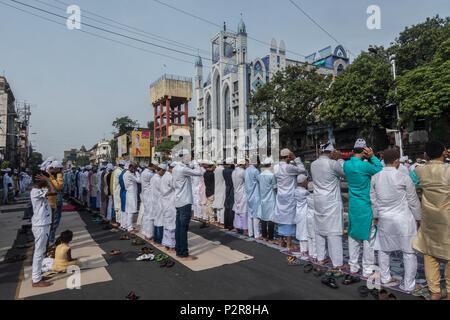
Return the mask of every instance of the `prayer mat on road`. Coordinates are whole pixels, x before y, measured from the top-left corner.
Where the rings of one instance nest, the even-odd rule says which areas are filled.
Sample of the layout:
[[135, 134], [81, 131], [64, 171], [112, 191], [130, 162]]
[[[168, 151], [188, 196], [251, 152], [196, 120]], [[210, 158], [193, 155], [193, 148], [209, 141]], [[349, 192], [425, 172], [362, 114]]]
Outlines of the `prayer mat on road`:
[[253, 259], [253, 256], [247, 255], [236, 250], [234, 250], [226, 246], [208, 240], [198, 235], [188, 231], [189, 254], [198, 258], [197, 260], [191, 261], [182, 261], [177, 258], [175, 253], [168, 252], [164, 247], [157, 248], [175, 260], [184, 265], [193, 271], [201, 271], [239, 262]]
[[62, 211], [65, 212], [76, 211], [76, 210], [75, 206], [71, 205], [63, 205], [62, 207]]
[[[73, 239], [70, 245], [73, 258], [82, 261], [80, 276], [81, 286], [102, 282], [113, 281], [105, 267], [109, 265], [103, 257], [106, 254], [94, 240], [89, 232], [87, 231], [85, 223], [77, 212], [67, 212], [62, 215], [61, 222], [57, 233], [57, 237], [63, 230], [71, 230], [73, 233]], [[54, 285], [44, 288], [33, 288], [31, 284], [31, 274], [32, 270], [31, 263], [31, 258], [32, 250], [29, 250], [29, 257], [23, 272], [24, 276], [20, 284], [17, 298], [21, 299], [33, 296], [65, 290], [68, 290], [67, 282], [71, 274], [63, 273], [59, 273], [52, 276], [50, 280]]]

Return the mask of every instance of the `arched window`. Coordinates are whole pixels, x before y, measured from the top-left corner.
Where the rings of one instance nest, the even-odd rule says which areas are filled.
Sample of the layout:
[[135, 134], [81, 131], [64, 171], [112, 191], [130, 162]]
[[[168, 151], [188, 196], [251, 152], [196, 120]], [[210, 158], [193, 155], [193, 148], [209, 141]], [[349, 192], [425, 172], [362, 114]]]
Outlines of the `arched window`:
[[212, 116], [211, 111], [211, 98], [208, 94], [206, 106], [206, 114], [207, 122], [206, 120], [207, 129], [211, 129], [211, 122]]
[[339, 74], [344, 70], [344, 66], [341, 64], [339, 64], [337, 68], [337, 73]]
[[220, 98], [220, 78], [219, 75], [216, 79], [215, 87], [216, 101], [216, 113], [217, 129], [220, 130], [221, 126], [221, 117]]

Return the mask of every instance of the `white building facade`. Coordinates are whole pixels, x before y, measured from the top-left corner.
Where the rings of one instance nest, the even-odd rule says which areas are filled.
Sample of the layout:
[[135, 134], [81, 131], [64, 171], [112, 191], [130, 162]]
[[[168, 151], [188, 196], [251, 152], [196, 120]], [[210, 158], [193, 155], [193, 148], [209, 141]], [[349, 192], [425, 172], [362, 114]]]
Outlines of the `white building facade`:
[[[242, 18], [238, 26], [237, 33], [227, 31], [225, 27], [211, 39], [212, 64], [205, 82], [203, 76], [203, 64], [200, 56], [195, 60], [195, 74], [194, 87], [196, 94], [196, 116], [194, 140], [195, 154], [195, 159], [222, 160], [229, 157], [243, 159], [259, 154], [261, 162], [269, 154], [272, 147], [278, 147], [279, 143], [277, 130], [258, 127], [256, 117], [248, 115], [247, 106], [251, 91], [256, 91], [268, 81], [278, 72], [291, 65], [304, 63], [286, 58], [286, 45], [282, 39], [277, 47], [277, 40], [272, 39], [269, 54], [262, 58], [258, 58], [248, 61], [247, 35], [245, 23]], [[327, 56], [321, 55], [320, 59], [311, 61], [311, 64], [319, 66], [318, 72], [325, 74], [337, 74], [349, 64], [348, 53], [339, 45], [333, 54]], [[276, 159], [278, 154], [273, 155]]]

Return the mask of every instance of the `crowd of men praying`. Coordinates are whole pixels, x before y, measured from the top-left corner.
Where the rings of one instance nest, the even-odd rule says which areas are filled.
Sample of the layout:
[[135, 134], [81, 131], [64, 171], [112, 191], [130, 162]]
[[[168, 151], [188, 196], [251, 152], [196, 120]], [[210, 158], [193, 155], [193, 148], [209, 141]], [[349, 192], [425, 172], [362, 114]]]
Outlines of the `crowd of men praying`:
[[[132, 234], [140, 232], [148, 242], [175, 252], [179, 260], [196, 260], [188, 253], [188, 233], [191, 217], [201, 222], [201, 228], [214, 226], [272, 243], [292, 251], [298, 251], [321, 265], [331, 262], [335, 273], [349, 270], [351, 275], [362, 273], [362, 277], [368, 278], [373, 274], [375, 265], [379, 265], [382, 285], [398, 281], [390, 275], [390, 254], [395, 251], [403, 252], [404, 275], [400, 288], [408, 293], [421, 288], [416, 282], [418, 252], [424, 255], [426, 277], [433, 299], [441, 299], [439, 262], [444, 260], [447, 293], [450, 287], [450, 169], [448, 165], [449, 151], [443, 143], [435, 141], [427, 142], [424, 157], [413, 164], [395, 148], [384, 150], [382, 159], [378, 159], [362, 138], [355, 142], [351, 159], [345, 162], [331, 142], [321, 145], [319, 157], [307, 169], [299, 157], [288, 149], [281, 150], [277, 164], [269, 157], [262, 161], [228, 158], [223, 161], [192, 160], [189, 150], [181, 150], [178, 155], [180, 161], [154, 162], [140, 166], [121, 160], [116, 166], [108, 165], [63, 168], [61, 162], [48, 160], [42, 164], [40, 173], [35, 176], [35, 185], [31, 194], [34, 212], [33, 230], [36, 240], [33, 268], [33, 285], [47, 286], [40, 274], [43, 253], [55, 240], [55, 233], [60, 220], [63, 193], [77, 200], [96, 215], [97, 220], [105, 219], [114, 227]], [[348, 183], [348, 215], [345, 211], [341, 185], [344, 180]], [[348, 237], [349, 260], [344, 262], [343, 239]], [[46, 198], [50, 209], [42, 210]], [[416, 188], [423, 190], [420, 200]], [[374, 260], [378, 250], [378, 263]]]

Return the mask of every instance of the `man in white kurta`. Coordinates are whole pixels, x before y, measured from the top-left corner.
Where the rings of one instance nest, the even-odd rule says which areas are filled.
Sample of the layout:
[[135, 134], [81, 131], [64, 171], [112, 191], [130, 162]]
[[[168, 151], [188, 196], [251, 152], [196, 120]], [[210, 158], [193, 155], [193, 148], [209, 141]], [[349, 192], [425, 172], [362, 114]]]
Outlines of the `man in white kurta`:
[[119, 227], [122, 223], [123, 223], [122, 218], [123, 213], [121, 209], [120, 188], [119, 177], [123, 170], [125, 164], [125, 160], [120, 160], [119, 163], [118, 167], [114, 169], [113, 173], [113, 181], [112, 179], [113, 187], [113, 195], [114, 207], [116, 218], [116, 222]]
[[153, 221], [154, 227], [153, 229], [154, 231], [152, 244], [153, 243], [158, 246], [161, 246], [162, 242], [163, 232], [163, 213], [161, 207], [162, 204], [160, 190], [160, 184], [162, 176], [165, 172], [161, 173], [163, 171], [160, 167], [165, 165], [161, 164], [160, 163], [157, 169], [150, 182], [152, 187], [151, 188], [151, 218]]
[[280, 247], [282, 247], [286, 244], [288, 250], [296, 250], [299, 248], [292, 244], [292, 237], [295, 237], [296, 231], [296, 207], [295, 190], [297, 186], [297, 176], [301, 174], [308, 174], [300, 158], [296, 158], [293, 152], [288, 149], [283, 149], [280, 153], [280, 162], [278, 166], [278, 169], [275, 174], [277, 181], [277, 189], [276, 208], [270, 220], [278, 224], [278, 233], [280, 237]]
[[308, 206], [307, 199], [310, 194], [306, 188], [308, 183], [307, 176], [303, 174], [297, 176], [297, 187], [295, 190], [295, 197], [297, 202], [296, 213], [296, 237], [299, 242], [300, 246], [300, 251], [305, 257], [308, 253], [308, 239], [307, 220]]
[[405, 164], [408, 160], [408, 156], [404, 156], [400, 158], [400, 164], [398, 168], [399, 172], [403, 172], [402, 173], [409, 176], [410, 172], [409, 169]]
[[133, 225], [133, 220], [134, 214], [138, 213], [138, 188], [137, 184], [141, 182], [140, 178], [140, 174], [137, 172], [136, 167], [132, 164], [129, 165], [129, 170], [125, 173], [123, 177], [126, 191], [126, 199], [125, 216], [124, 220], [125, 224], [123, 227], [129, 232], [135, 233]]
[[105, 166], [101, 165], [100, 164], [99, 169], [96, 175], [97, 179], [97, 202], [96, 200], [97, 209], [101, 209], [101, 179], [104, 169], [105, 171]]
[[214, 172], [214, 180], [215, 184], [214, 193], [214, 198], [213, 207], [216, 212], [217, 220], [220, 227], [224, 227], [224, 214], [225, 210], [224, 207], [226, 192], [226, 186], [225, 181], [223, 175], [224, 168], [221, 161], [217, 161], [217, 166]]
[[319, 158], [311, 164], [311, 173], [313, 181], [314, 190], [314, 194], [316, 237], [316, 241], [317, 257], [320, 264], [326, 263], [327, 253], [326, 247], [328, 244], [328, 252], [334, 268], [340, 268], [344, 267], [342, 238], [344, 233], [344, 219], [343, 215], [344, 209], [341, 194], [341, 185], [340, 187], [341, 178], [345, 177], [342, 160], [336, 161], [340, 154], [335, 151], [333, 144], [329, 143], [321, 146], [321, 154]]
[[265, 241], [269, 241], [271, 243], [275, 243], [274, 238], [274, 223], [270, 219], [275, 210], [276, 200], [276, 192], [275, 192], [277, 184], [275, 176], [272, 169], [273, 162], [273, 158], [266, 158], [263, 162], [264, 167], [261, 174], [259, 176], [259, 181], [261, 197], [261, 226], [262, 236]]
[[234, 189], [234, 202], [233, 211], [235, 212], [234, 221], [234, 228], [244, 233], [244, 235], [248, 235], [248, 205], [246, 193], [245, 188], [245, 160], [241, 159], [237, 161], [238, 167], [234, 170], [232, 174], [232, 178]]
[[152, 211], [152, 187], [151, 180], [155, 174], [154, 171], [160, 163], [154, 162], [143, 171], [141, 176], [142, 196], [144, 207], [143, 224], [141, 232], [145, 236], [147, 240], [151, 240], [154, 235], [154, 219], [151, 213]]
[[256, 163], [251, 163], [245, 171], [245, 189], [248, 205], [248, 231], [249, 237], [253, 237], [258, 240], [262, 240], [261, 233], [260, 225], [261, 209], [261, 198], [259, 180], [260, 173], [255, 166]]
[[161, 179], [160, 184], [161, 201], [161, 205], [163, 217], [163, 225], [164, 229], [163, 234], [162, 245], [166, 247], [169, 251], [174, 252], [175, 250], [175, 240], [176, 218], [175, 195], [175, 190], [173, 184], [173, 178], [172, 173], [174, 166], [175, 168], [176, 163], [171, 163], [167, 170]]
[[8, 193], [10, 188], [14, 186], [14, 183], [12, 177], [12, 171], [9, 167], [8, 169], [7, 167], [6, 172], [3, 177], [3, 204], [7, 204], [8, 202]]
[[417, 288], [415, 280], [417, 269], [417, 258], [412, 247], [412, 242], [417, 233], [417, 224], [421, 219], [421, 204], [417, 195], [414, 183], [409, 176], [404, 174], [397, 169], [399, 165], [399, 153], [394, 149], [389, 149], [384, 152], [384, 158], [386, 165], [383, 170], [372, 177], [370, 194], [374, 220], [374, 224], [377, 225], [377, 233], [375, 243], [375, 250], [379, 250], [379, 263], [381, 274], [381, 283], [384, 284], [397, 281], [391, 277], [390, 270], [390, 253], [394, 251], [402, 251], [403, 255], [404, 273], [404, 278], [400, 288], [405, 291], [410, 292]]

